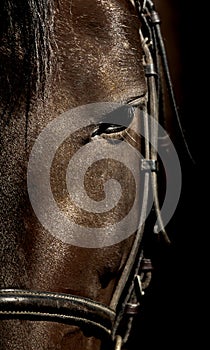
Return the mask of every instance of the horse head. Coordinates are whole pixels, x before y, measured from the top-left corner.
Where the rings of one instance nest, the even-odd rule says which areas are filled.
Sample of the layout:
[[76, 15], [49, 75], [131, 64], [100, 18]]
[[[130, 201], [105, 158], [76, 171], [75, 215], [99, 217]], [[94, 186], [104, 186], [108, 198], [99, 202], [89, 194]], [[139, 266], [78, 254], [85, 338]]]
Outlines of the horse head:
[[[113, 341], [118, 349], [128, 336], [133, 316], [138, 310], [139, 300], [149, 282], [152, 267], [150, 261], [143, 256], [142, 241], [149, 201], [149, 177], [152, 173], [153, 190], [156, 185], [157, 155], [155, 138], [151, 140], [147, 129], [151, 127], [146, 114], [149, 99], [149, 112], [156, 114], [156, 74], [150, 50], [150, 43], [139, 32], [141, 25], [145, 25], [150, 33], [146, 20], [154, 6], [150, 1], [142, 24], [139, 16], [144, 2], [123, 0], [59, 1], [26, 0], [21, 7], [17, 1], [3, 0], [0, 5], [1, 61], [1, 172], [0, 213], [1, 241], [1, 323], [1, 349], [13, 350], [26, 349], [98, 350]], [[156, 197], [156, 213], [159, 214], [158, 201]], [[153, 21], [159, 22], [153, 10]], [[152, 124], [155, 131], [158, 120]], [[159, 226], [163, 225], [159, 215]], [[142, 151], [145, 157], [139, 157]]]

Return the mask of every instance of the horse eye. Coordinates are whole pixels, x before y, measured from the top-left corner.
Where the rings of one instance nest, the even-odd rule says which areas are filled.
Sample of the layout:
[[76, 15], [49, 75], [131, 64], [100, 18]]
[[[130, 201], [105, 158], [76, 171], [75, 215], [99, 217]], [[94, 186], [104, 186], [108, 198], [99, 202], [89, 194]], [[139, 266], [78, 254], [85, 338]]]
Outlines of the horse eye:
[[124, 105], [119, 108], [113, 111], [105, 116], [100, 124], [98, 124], [91, 135], [91, 138], [99, 136], [102, 134], [108, 134], [106, 135], [118, 133], [128, 128], [132, 121], [134, 116], [134, 108], [130, 106], [126, 105]]
[[102, 135], [100, 134], [105, 134], [110, 135], [108, 134], [118, 133], [126, 129], [126, 127], [124, 126], [118, 125], [116, 124], [100, 123], [94, 130], [91, 136], [92, 138], [95, 137]]

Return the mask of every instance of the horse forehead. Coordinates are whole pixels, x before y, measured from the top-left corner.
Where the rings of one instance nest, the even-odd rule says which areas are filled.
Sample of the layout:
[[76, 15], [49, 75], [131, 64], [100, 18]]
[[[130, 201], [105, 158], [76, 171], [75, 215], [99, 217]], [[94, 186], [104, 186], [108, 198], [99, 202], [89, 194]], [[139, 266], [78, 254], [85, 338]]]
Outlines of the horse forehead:
[[81, 18], [90, 16], [93, 20], [93, 24], [95, 20], [96, 21], [100, 22], [102, 26], [104, 23], [101, 22], [101, 19], [113, 18], [114, 15], [115, 19], [120, 14], [124, 16], [129, 13], [132, 14], [136, 14], [134, 0], [88, 0], [85, 2], [82, 0], [73, 0], [69, 2], [68, 0], [60, 0], [60, 4], [59, 9], [62, 9], [69, 14], [74, 16], [75, 20], [77, 18], [83, 19]]
[[84, 2], [78, 1], [69, 2], [63, 1], [63, 7], [60, 8], [55, 20], [55, 53], [60, 85], [59, 90], [57, 88], [56, 94], [61, 95], [62, 101], [68, 100], [79, 105], [90, 102], [128, 100], [134, 96], [145, 94], [146, 90], [145, 77], [142, 62], [142, 50], [139, 35], [139, 21], [129, 1], [116, 1], [89, 1], [85, 6]]

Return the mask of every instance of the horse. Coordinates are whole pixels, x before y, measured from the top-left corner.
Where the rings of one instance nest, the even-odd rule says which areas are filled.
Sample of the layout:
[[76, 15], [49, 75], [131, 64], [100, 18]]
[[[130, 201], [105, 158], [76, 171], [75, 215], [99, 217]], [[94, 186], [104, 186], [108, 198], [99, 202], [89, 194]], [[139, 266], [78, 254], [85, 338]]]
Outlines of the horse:
[[[0, 311], [1, 349], [13, 350], [24, 349], [60, 349], [95, 350], [109, 348], [119, 350], [126, 347], [135, 317], [138, 313], [146, 290], [150, 284], [153, 268], [150, 257], [156, 237], [162, 242], [170, 243], [162, 216], [169, 220], [178, 200], [181, 183], [181, 173], [177, 155], [164, 128], [168, 121], [165, 117], [163, 98], [166, 84], [171, 99], [173, 112], [177, 115], [164, 46], [160, 31], [160, 19], [152, 1], [102, 0], [87, 1], [45, 0], [26, 0], [20, 5], [17, 1], [3, 0], [0, 5], [1, 61], [1, 179], [1, 260]], [[167, 194], [165, 179], [171, 178], [176, 184], [175, 203], [168, 212], [157, 185]], [[171, 171], [171, 157], [176, 164], [174, 177]], [[79, 199], [82, 185], [91, 200], [83, 194]], [[116, 206], [109, 206], [110, 199], [116, 201]], [[120, 196], [116, 181], [120, 183], [121, 189]], [[159, 139], [163, 144], [162, 148], [157, 146]], [[80, 172], [85, 174], [80, 182]], [[95, 165], [90, 167], [92, 159]]]

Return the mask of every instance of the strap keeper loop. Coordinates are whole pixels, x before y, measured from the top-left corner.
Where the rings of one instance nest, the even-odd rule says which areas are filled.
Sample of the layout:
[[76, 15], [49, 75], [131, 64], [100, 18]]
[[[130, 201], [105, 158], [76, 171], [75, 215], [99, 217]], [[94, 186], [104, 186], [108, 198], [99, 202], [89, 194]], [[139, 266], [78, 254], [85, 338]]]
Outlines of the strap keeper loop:
[[126, 315], [130, 316], [134, 316], [138, 314], [139, 314], [140, 308], [140, 303], [128, 303], [126, 306]]
[[160, 19], [159, 14], [154, 10], [152, 11], [151, 12], [151, 21], [153, 25], [158, 24], [161, 22]]
[[152, 264], [151, 259], [147, 258], [143, 258], [141, 262], [140, 269], [140, 271], [147, 271], [145, 272], [149, 271], [152, 271], [154, 269]]
[[157, 76], [157, 72], [156, 71], [153, 63], [149, 64], [147, 64], [144, 66], [145, 74], [147, 77], [152, 76]]

